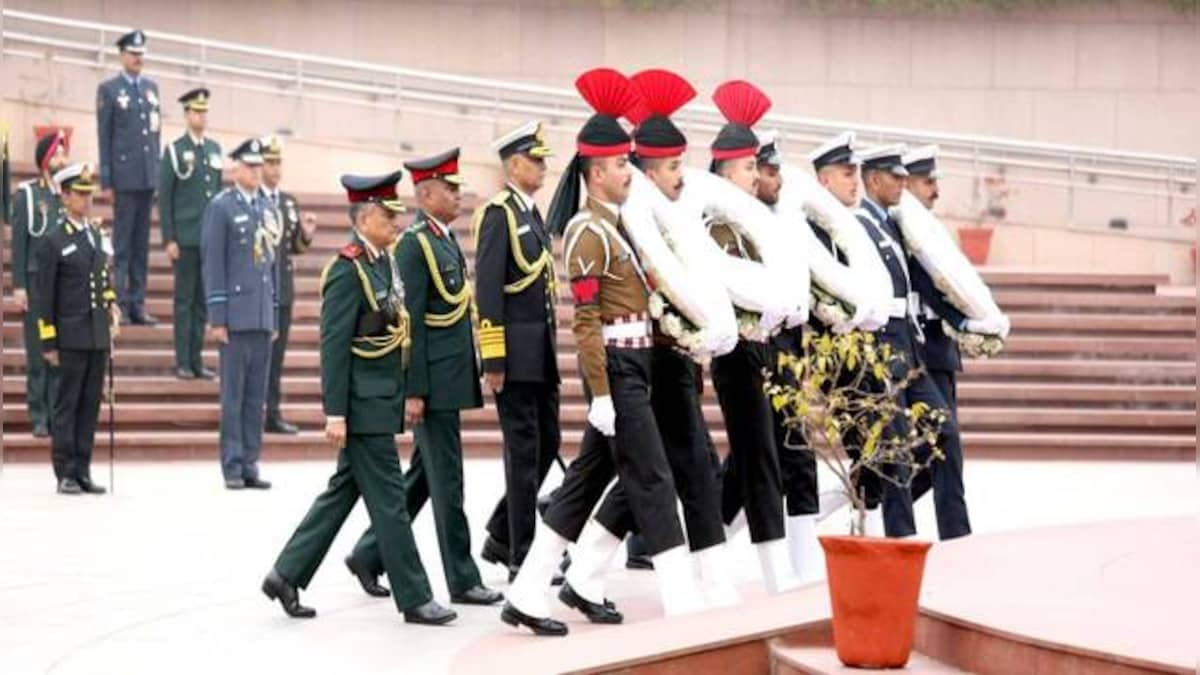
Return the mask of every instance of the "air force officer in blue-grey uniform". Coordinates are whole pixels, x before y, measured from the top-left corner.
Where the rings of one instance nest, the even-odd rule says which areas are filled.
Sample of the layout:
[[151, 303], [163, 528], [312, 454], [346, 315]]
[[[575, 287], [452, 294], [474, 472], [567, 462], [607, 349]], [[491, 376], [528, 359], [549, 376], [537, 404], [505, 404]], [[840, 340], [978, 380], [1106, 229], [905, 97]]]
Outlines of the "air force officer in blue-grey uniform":
[[227, 489], [269, 489], [270, 483], [260, 478], [258, 467], [263, 435], [268, 368], [276, 326], [277, 299], [275, 254], [281, 232], [271, 209], [265, 207], [258, 192], [262, 161], [260, 141], [256, 137], [243, 142], [232, 152], [234, 185], [217, 194], [206, 207], [202, 220], [201, 263], [210, 335], [219, 344], [221, 413], [220, 428], [220, 454]]
[[122, 72], [99, 85], [97, 96], [97, 113], [101, 187], [113, 192], [114, 210], [115, 285], [122, 314], [132, 323], [152, 325], [157, 321], [145, 309], [151, 211], [158, 183], [160, 146], [160, 99], [156, 83], [141, 75], [143, 56], [146, 50], [146, 38], [142, 31], [136, 30], [123, 36], [116, 42], [121, 54]]

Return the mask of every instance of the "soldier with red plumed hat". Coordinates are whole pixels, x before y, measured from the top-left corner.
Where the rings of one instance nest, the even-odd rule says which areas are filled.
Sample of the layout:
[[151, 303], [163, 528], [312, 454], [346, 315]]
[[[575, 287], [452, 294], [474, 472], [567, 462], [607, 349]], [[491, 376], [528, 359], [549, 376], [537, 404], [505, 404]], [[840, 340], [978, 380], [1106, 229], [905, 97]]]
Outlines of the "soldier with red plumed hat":
[[[574, 333], [578, 344], [581, 368], [590, 402], [587, 428], [578, 458], [568, 469], [562, 485], [537, 528], [532, 546], [511, 588], [500, 619], [513, 626], [526, 626], [541, 635], [566, 635], [567, 625], [552, 618], [544, 595], [568, 542], [578, 541], [572, 563], [603, 571], [604, 561], [589, 559], [613, 551], [602, 543], [606, 532], [588, 516], [613, 476], [618, 475], [629, 495], [630, 506], [655, 566], [666, 614], [678, 614], [702, 607], [675, 507], [674, 483], [650, 403], [652, 328], [647, 306], [655, 281], [647, 276], [622, 225], [620, 206], [628, 196], [631, 177], [629, 162], [632, 140], [618, 120], [638, 104], [639, 97], [630, 80], [614, 70], [602, 68], [586, 72], [575, 82], [578, 90], [596, 112], [577, 135], [577, 151], [558, 187], [548, 222], [552, 231], [564, 233], [564, 265], [575, 304]], [[558, 598], [596, 623], [619, 623], [623, 616], [604, 598], [598, 575], [564, 584]], [[587, 203], [579, 209], [580, 183], [586, 185]]]

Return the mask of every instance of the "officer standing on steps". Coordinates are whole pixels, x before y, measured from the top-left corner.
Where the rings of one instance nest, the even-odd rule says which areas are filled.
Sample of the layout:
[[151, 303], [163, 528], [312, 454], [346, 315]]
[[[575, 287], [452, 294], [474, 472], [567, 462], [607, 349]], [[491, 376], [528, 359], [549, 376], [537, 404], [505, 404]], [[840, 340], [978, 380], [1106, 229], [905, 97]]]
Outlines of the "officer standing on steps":
[[[469, 526], [463, 507], [464, 494], [460, 410], [483, 406], [471, 322], [472, 299], [464, 255], [449, 224], [459, 215], [461, 178], [458, 171], [458, 148], [432, 158], [405, 163], [413, 179], [420, 211], [413, 223], [395, 247], [395, 256], [406, 291], [405, 303], [412, 320], [412, 350], [407, 374], [405, 419], [414, 426], [414, 451], [405, 482], [409, 518], [415, 517], [427, 499], [432, 500], [440, 552], [452, 603], [487, 605], [503, 600], [502, 594], [483, 585], [471, 553]], [[370, 528], [361, 538], [347, 563], [355, 570], [369, 572], [371, 580], [383, 567], [375, 532]]]
[[276, 329], [276, 276], [275, 257], [280, 235], [278, 223], [259, 195], [262, 158], [259, 138], [243, 141], [232, 153], [234, 185], [218, 194], [208, 205], [203, 216], [201, 251], [205, 292], [211, 336], [219, 344], [221, 397], [220, 458], [227, 489], [269, 489], [272, 485], [259, 477], [258, 461], [261, 451], [270, 344]]
[[317, 225], [315, 216], [311, 213], [300, 213], [296, 197], [279, 189], [282, 173], [282, 142], [274, 135], [262, 139], [263, 170], [261, 192], [267, 207], [274, 211], [276, 220], [281, 225], [281, 240], [277, 252], [278, 282], [278, 335], [272, 345], [267, 396], [266, 432], [296, 435], [299, 427], [283, 419], [281, 411], [282, 396], [281, 381], [284, 358], [290, 334], [294, 296], [294, 264], [292, 256], [306, 251], [311, 244]]
[[511, 579], [524, 559], [533, 537], [538, 491], [559, 450], [561, 439], [559, 420], [559, 374], [557, 366], [555, 305], [557, 292], [551, 238], [533, 196], [545, 181], [546, 158], [552, 155], [537, 122], [527, 122], [492, 143], [503, 163], [507, 186], [477, 211], [473, 230], [477, 242], [475, 262], [480, 341], [485, 382], [494, 395], [504, 440], [505, 492], [487, 525], [488, 536], [482, 550], [483, 560], [508, 565]]
[[95, 185], [93, 170], [90, 164], [74, 164], [59, 171], [53, 178], [59, 187], [65, 209], [62, 219], [40, 241], [35, 253], [37, 260], [37, 325], [46, 362], [58, 369], [59, 380], [55, 394], [52, 457], [59, 493], [74, 495], [82, 493], [102, 494], [107, 490], [91, 480], [90, 466], [109, 353], [119, 318], [111, 276], [112, 243], [89, 218]]
[[175, 374], [178, 379], [215, 379], [215, 373], [204, 366], [202, 356], [206, 317], [200, 255], [201, 219], [208, 203], [221, 188], [223, 161], [220, 144], [205, 136], [210, 94], [207, 88], [196, 88], [177, 99], [183, 106], [187, 128], [185, 133], [164, 149], [160, 165], [159, 217], [163, 243], [174, 272], [173, 328], [176, 365]]
[[38, 139], [34, 154], [39, 177], [21, 183], [16, 189], [8, 220], [12, 226], [12, 275], [15, 301], [24, 314], [24, 347], [26, 358], [26, 402], [34, 436], [40, 438], [49, 436], [57, 374], [45, 364], [37, 328], [36, 246], [64, 216], [58, 186], [52, 177], [67, 161], [69, 140], [63, 130], [56, 129]]
[[100, 85], [97, 94], [98, 143], [100, 160], [99, 169], [102, 189], [112, 190], [114, 207], [115, 281], [120, 307], [125, 318], [135, 324], [153, 325], [158, 322], [145, 309], [150, 222], [155, 190], [158, 186], [161, 114], [158, 88], [155, 82], [141, 75], [147, 39], [141, 30], [135, 30], [117, 39], [123, 71]]
[[321, 277], [320, 356], [322, 403], [326, 419], [325, 436], [338, 451], [337, 471], [285, 546], [261, 587], [268, 598], [279, 600], [285, 612], [293, 618], [314, 618], [316, 611], [300, 604], [298, 590], [307, 587], [360, 494], [378, 537], [377, 551], [394, 591], [390, 591], [371, 580], [372, 595], [391, 595], [408, 623], [442, 625], [455, 619], [457, 614], [433, 601], [430, 585], [418, 553], [405, 507], [406, 495], [394, 435], [404, 430], [404, 364], [409, 355], [411, 321], [405, 305], [405, 289], [394, 257], [388, 253], [400, 230], [395, 216], [405, 209], [394, 190], [402, 175], [400, 171], [377, 177], [345, 175], [340, 179], [348, 194], [354, 238], [326, 265]]

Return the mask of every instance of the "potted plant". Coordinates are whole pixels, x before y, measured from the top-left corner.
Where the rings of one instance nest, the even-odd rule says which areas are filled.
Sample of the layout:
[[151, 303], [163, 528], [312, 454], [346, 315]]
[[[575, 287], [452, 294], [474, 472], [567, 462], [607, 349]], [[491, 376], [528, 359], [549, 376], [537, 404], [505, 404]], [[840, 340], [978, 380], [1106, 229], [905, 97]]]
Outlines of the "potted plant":
[[1000, 174], [983, 177], [983, 190], [984, 206], [980, 211], [976, 222], [958, 229], [959, 243], [965, 255], [973, 264], [980, 266], [987, 263], [995, 224], [1003, 221], [1007, 214], [1006, 203], [1012, 191], [1007, 185], [1004, 175]]
[[864, 531], [870, 486], [888, 484], [907, 490], [915, 475], [943, 456], [936, 442], [948, 414], [920, 402], [905, 407], [898, 396], [921, 372], [908, 367], [903, 358], [869, 332], [853, 331], [843, 335], [804, 335], [801, 355], [781, 355], [777, 371], [767, 386], [773, 407], [783, 413], [788, 428], [799, 431], [807, 442], [791, 451], [812, 451], [835, 473], [854, 512], [849, 536], [820, 536], [825, 553], [833, 619], [833, 638], [839, 659], [847, 666], [885, 668], [905, 666], [912, 650], [918, 599], [929, 542], [868, 537]]

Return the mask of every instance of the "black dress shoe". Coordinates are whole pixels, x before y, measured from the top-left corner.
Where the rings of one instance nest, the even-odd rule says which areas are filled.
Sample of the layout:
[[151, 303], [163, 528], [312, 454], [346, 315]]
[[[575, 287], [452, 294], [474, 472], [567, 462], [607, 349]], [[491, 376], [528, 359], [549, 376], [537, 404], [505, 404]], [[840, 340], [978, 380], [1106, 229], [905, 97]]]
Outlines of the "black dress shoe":
[[217, 376], [216, 372], [203, 366], [197, 369], [193, 369], [193, 373], [197, 379], [206, 380], [215, 380]]
[[299, 427], [278, 417], [270, 417], [265, 424], [265, 432], [272, 433], [294, 435], [299, 433]]
[[196, 376], [194, 372], [190, 369], [182, 367], [177, 367], [174, 373], [175, 377], [180, 380], [190, 380], [195, 379]]
[[59, 494], [74, 495], [82, 494], [82, 488], [73, 478], [62, 478], [57, 485], [57, 491]]
[[346, 557], [344, 561], [347, 567], [354, 577], [357, 579], [365, 593], [373, 597], [389, 597], [391, 593], [389, 589], [378, 582], [376, 575], [362, 567], [352, 555]]
[[247, 489], [252, 489], [267, 490], [271, 488], [271, 482], [255, 477], [257, 478], [249, 478], [243, 479], [243, 486]]
[[457, 613], [431, 600], [424, 604], [414, 608], [403, 610], [404, 618], [407, 623], [411, 623], [427, 625], [444, 625], [457, 618]]
[[486, 562], [501, 565], [508, 565], [510, 554], [508, 547], [495, 539], [489, 535], [485, 540], [481, 552], [481, 558]]
[[653, 563], [648, 555], [631, 555], [633, 554], [627, 556], [625, 567], [631, 570], [653, 570], [654, 568]]
[[566, 624], [551, 618], [539, 618], [526, 615], [509, 603], [505, 603], [500, 619], [505, 623], [515, 627], [524, 626], [529, 628], [535, 635], [552, 636], [564, 636], [568, 634], [568, 629]]
[[132, 321], [135, 325], [154, 326], [158, 324], [157, 318], [143, 311], [135, 314], [131, 317]]
[[47, 438], [50, 434], [47, 423], [40, 423], [33, 426], [32, 433], [35, 438]]
[[605, 600], [603, 604], [594, 603], [577, 594], [568, 583], [563, 585], [558, 595], [559, 600], [569, 607], [578, 610], [587, 617], [590, 622], [600, 624], [618, 624], [623, 622], [623, 616], [610, 601]]
[[316, 616], [316, 610], [300, 604], [297, 589], [282, 578], [273, 567], [262, 583], [262, 591], [270, 600], [278, 600], [287, 615], [293, 618], [312, 618]]
[[499, 602], [505, 598], [502, 593], [482, 585], [478, 585], [461, 593], [451, 595], [451, 603], [477, 605], [491, 605]]
[[98, 495], [105, 494], [107, 491], [105, 487], [96, 484], [88, 477], [80, 477], [76, 481], [84, 493]]

